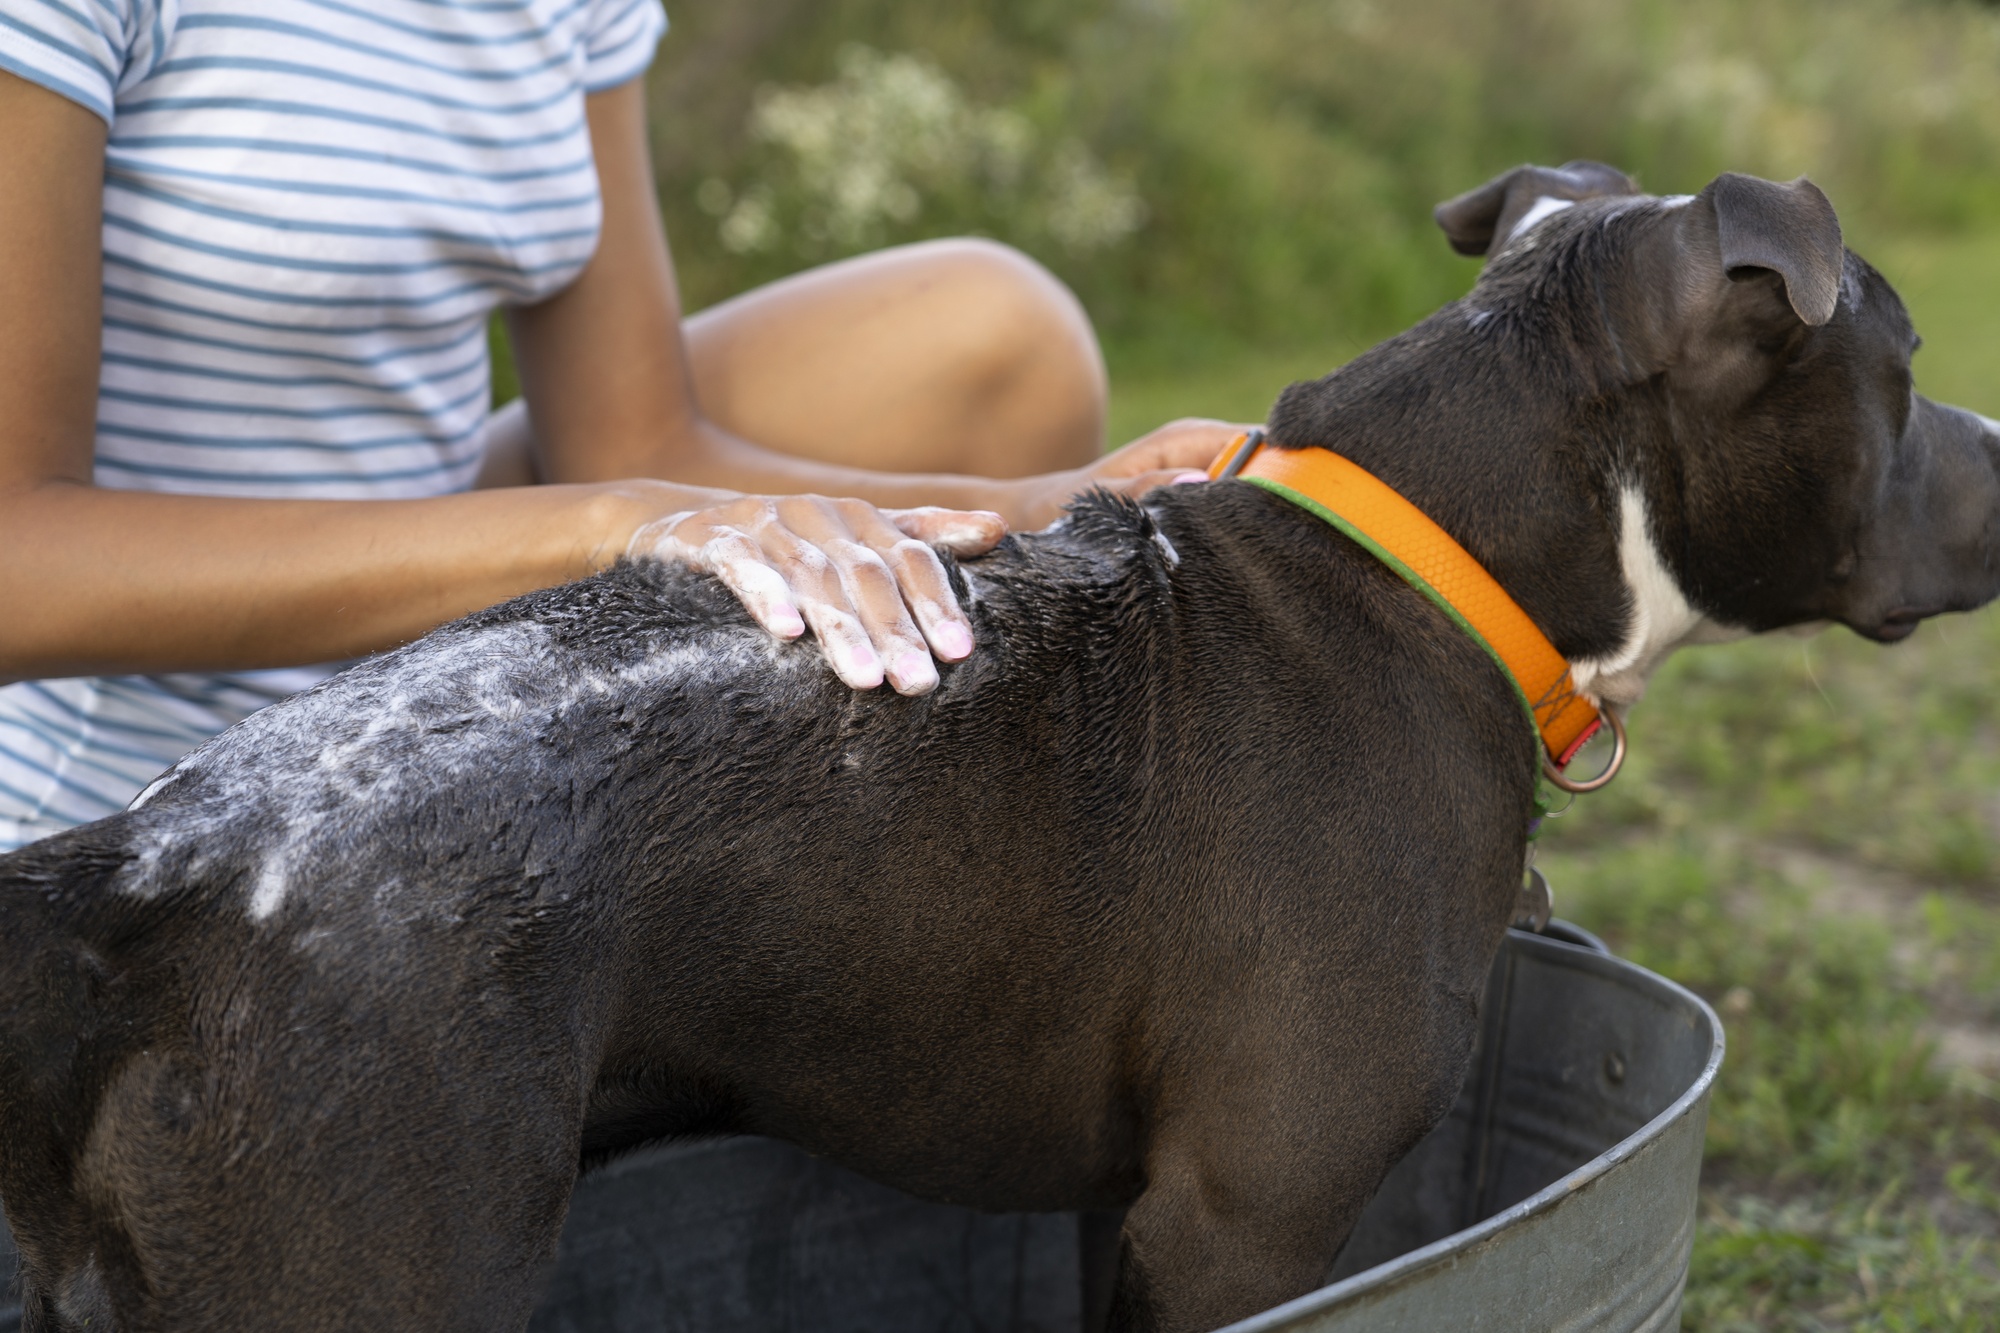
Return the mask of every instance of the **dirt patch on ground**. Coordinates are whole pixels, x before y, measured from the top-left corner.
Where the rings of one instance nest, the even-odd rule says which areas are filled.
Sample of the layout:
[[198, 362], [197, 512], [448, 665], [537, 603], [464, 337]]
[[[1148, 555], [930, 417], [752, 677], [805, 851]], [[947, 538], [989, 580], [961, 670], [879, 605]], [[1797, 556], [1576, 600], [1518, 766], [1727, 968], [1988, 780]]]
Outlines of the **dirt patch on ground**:
[[1934, 889], [1920, 880], [1799, 845], [1778, 841], [1745, 842], [1744, 850], [1756, 863], [1809, 891], [1809, 907], [1814, 915], [1879, 923], [1893, 938], [1892, 957], [1899, 970], [1928, 997], [1933, 1016], [1923, 1030], [1936, 1044], [1935, 1061], [1939, 1068], [1971, 1078], [1977, 1091], [2000, 1094], [2000, 1027], [1987, 1006], [1957, 982], [1968, 973], [1970, 962], [1936, 941], [1925, 915], [1924, 899]]

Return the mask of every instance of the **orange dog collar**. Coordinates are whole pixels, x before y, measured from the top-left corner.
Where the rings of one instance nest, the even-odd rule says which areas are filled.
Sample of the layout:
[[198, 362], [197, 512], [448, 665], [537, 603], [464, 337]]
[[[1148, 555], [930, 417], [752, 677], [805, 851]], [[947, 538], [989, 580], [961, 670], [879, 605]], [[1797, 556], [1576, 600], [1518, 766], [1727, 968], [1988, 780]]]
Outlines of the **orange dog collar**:
[[1608, 782], [1624, 759], [1624, 735], [1614, 714], [1611, 719], [1618, 746], [1610, 765], [1601, 777], [1581, 784], [1564, 778], [1561, 771], [1605, 722], [1605, 714], [1573, 689], [1569, 663], [1491, 574], [1450, 535], [1398, 492], [1350, 460], [1324, 448], [1265, 449], [1261, 429], [1238, 437], [1209, 470], [1212, 479], [1241, 478], [1309, 510], [1363, 546], [1445, 611], [1503, 667], [1546, 750], [1545, 770], [1553, 782], [1567, 790], [1594, 790]]

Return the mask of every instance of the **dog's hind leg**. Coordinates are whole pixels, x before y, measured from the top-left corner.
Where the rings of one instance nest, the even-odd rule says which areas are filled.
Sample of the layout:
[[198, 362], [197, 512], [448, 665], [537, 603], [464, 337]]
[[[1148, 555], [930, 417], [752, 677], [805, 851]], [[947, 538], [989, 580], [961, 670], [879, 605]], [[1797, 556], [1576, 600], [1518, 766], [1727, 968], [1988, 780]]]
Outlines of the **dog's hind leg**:
[[[575, 1173], [581, 1125], [581, 1088], [566, 1100], [557, 1084], [581, 1080], [522, 1076], [463, 1021], [413, 1060], [355, 1060], [372, 1042], [353, 1029], [328, 1024], [295, 1036], [281, 1062], [238, 1047], [227, 1064], [189, 1052], [150, 1052], [128, 1062], [112, 1083], [78, 1164], [77, 1183], [91, 1215], [94, 1261], [103, 1265], [120, 1329], [156, 1333], [367, 1333], [406, 1329], [437, 1333], [501, 1333], [524, 1328], [555, 1249]], [[293, 1071], [315, 1058], [325, 1078], [300, 1086]]]
[[116, 820], [0, 861], [0, 1190], [25, 1264], [28, 1318], [50, 1333], [105, 1329], [118, 1333], [504, 1333], [525, 1328], [556, 1247], [576, 1172], [606, 988], [571, 915], [539, 906], [504, 878], [473, 889], [418, 885], [419, 872], [367, 843], [338, 864], [347, 887], [299, 862], [284, 907], [260, 915], [241, 895], [262, 877], [224, 867], [219, 885], [181, 884], [148, 896], [122, 893], [104, 877], [129, 863]]

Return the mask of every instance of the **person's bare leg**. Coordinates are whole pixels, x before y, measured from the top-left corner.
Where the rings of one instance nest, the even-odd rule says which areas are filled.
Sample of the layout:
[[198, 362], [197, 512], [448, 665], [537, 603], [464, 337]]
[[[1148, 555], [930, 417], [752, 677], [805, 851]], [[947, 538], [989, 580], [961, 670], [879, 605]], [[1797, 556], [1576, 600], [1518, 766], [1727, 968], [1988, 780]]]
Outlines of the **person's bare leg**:
[[759, 445], [803, 457], [886, 471], [953, 472], [1008, 478], [1078, 467], [1096, 458], [1103, 447], [1107, 387], [1102, 357], [1088, 318], [1072, 293], [1048, 271], [1018, 251], [985, 240], [942, 240], [892, 249], [817, 268], [743, 294], [684, 321], [698, 399], [715, 423]]

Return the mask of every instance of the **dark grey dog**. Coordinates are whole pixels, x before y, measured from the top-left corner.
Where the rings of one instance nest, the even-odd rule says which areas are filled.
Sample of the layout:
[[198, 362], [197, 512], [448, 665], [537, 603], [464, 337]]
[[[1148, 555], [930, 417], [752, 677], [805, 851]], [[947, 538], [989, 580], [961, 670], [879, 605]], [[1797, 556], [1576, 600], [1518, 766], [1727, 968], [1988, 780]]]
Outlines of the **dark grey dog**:
[[[666, 1135], [773, 1134], [921, 1196], [1005, 1210], [1128, 1207], [1113, 1323], [1124, 1330], [1213, 1328], [1315, 1286], [1384, 1173], [1444, 1114], [1463, 1078], [1482, 979], [1515, 907], [1537, 777], [1537, 743], [1495, 662], [1424, 597], [1319, 518], [1233, 481], [1079, 504], [1061, 524], [953, 571], [982, 647], [925, 699], [850, 693], [810, 647], [773, 643], [712, 582], [660, 566], [629, 567], [480, 613], [254, 717], [182, 762], [123, 814], [0, 859], [0, 1193], [24, 1254], [29, 1330], [496, 1331], [523, 1325], [579, 1166]], [[1460, 249], [1494, 252], [1473, 293], [1325, 379], [1289, 389], [1270, 420], [1277, 445], [1334, 447], [1403, 491], [1483, 561], [1574, 664], [1579, 686], [1623, 707], [1677, 643], [1829, 620], [1885, 641], [2000, 592], [1996, 431], [1911, 392], [1909, 319], [1886, 281], [1842, 247], [1835, 215], [1817, 189], [1725, 175], [1694, 199], [1641, 197], [1614, 171], [1520, 171], [1439, 210]]]

